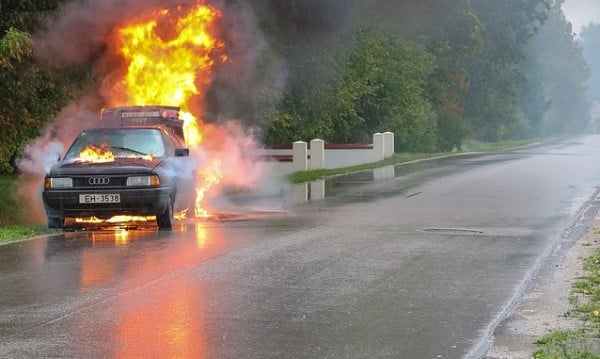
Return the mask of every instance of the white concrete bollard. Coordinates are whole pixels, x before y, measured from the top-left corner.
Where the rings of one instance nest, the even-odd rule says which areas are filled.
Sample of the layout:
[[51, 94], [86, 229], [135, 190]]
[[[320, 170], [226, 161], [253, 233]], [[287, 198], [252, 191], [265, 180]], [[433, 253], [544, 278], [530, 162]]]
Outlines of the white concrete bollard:
[[303, 141], [297, 141], [293, 143], [293, 167], [295, 172], [306, 171], [308, 167], [307, 152], [307, 143]]
[[392, 157], [394, 154], [394, 149], [395, 145], [394, 141], [394, 133], [392, 132], [385, 132], [384, 134], [383, 132], [384, 140], [384, 157], [387, 158]]
[[320, 139], [314, 139], [310, 141], [310, 158], [308, 161], [308, 168], [312, 170], [313, 169], [323, 169], [325, 166], [325, 142]]
[[380, 161], [384, 159], [384, 135], [381, 133], [375, 133], [373, 136], [373, 144], [374, 162], [376, 162]]
[[292, 203], [297, 204], [305, 203], [308, 202], [309, 187], [309, 183], [303, 183], [299, 184], [295, 184], [293, 185], [292, 194]]
[[321, 200], [325, 198], [325, 181], [321, 179], [322, 180], [317, 180], [310, 183], [310, 199], [313, 200]]
[[381, 180], [393, 178], [395, 177], [395, 167], [396, 166], [392, 165], [391, 166], [387, 166], [379, 168], [374, 169], [373, 171], [373, 175], [375, 180]]

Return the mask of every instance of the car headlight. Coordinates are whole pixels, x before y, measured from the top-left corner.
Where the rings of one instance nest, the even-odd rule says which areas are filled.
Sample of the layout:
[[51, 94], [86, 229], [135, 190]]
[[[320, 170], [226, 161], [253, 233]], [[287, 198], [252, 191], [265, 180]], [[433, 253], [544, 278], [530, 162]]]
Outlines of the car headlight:
[[58, 178], [46, 177], [44, 183], [44, 187], [45, 189], [58, 188], [69, 188], [73, 187], [73, 182], [72, 178]]
[[156, 175], [151, 175], [149, 176], [132, 176], [127, 178], [127, 182], [126, 185], [129, 186], [159, 186], [160, 184], [160, 180], [158, 176]]

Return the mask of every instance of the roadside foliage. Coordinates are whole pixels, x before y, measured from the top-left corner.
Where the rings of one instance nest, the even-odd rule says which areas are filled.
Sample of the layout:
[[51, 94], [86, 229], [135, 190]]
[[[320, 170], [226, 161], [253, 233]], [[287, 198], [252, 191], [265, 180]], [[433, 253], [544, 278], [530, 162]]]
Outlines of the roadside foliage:
[[600, 250], [596, 249], [593, 255], [583, 259], [583, 266], [585, 273], [572, 287], [573, 292], [570, 297], [571, 309], [565, 316], [578, 319], [581, 323], [576, 329], [566, 330], [552, 330], [542, 338], [536, 341], [537, 348], [532, 357], [536, 359], [571, 358], [600, 358], [600, 344], [598, 340], [600, 336]]
[[78, 93], [81, 86], [88, 78], [85, 68], [55, 68], [37, 62], [32, 56], [35, 44], [31, 34], [35, 31], [43, 28], [42, 19], [56, 10], [63, 1], [31, 1], [3, 1], [0, 6], [0, 85], [0, 139], [0, 173], [13, 173], [16, 169], [16, 159], [21, 156], [26, 145], [38, 136], [48, 122]]

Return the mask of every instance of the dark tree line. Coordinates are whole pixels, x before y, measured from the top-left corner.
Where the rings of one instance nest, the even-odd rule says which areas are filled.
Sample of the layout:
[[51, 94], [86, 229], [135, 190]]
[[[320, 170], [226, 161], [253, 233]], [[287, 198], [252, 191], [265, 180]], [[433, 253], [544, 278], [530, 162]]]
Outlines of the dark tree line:
[[[486, 141], [580, 133], [588, 124], [590, 103], [600, 97], [597, 75], [588, 83], [590, 68], [599, 67], [600, 32], [597, 25], [587, 27], [577, 40], [561, 9], [563, 0], [296, 0], [221, 0], [216, 4], [225, 8], [223, 30], [228, 39], [233, 59], [244, 58], [250, 65], [236, 72], [224, 65], [219, 68], [213, 87], [205, 97], [206, 119], [217, 122], [220, 118], [237, 118], [256, 129], [265, 143], [276, 144], [319, 137], [329, 142], [366, 142], [374, 132], [394, 131], [398, 151], [450, 151], [459, 147], [468, 136]], [[31, 55], [35, 42], [30, 34], [43, 33], [53, 23], [47, 21], [62, 5], [76, 0], [2, 0], [0, 7], [0, 172], [11, 172], [21, 151], [69, 101], [94, 90], [93, 63], [74, 66], [46, 67]], [[241, 39], [257, 40], [261, 46], [235, 44]], [[255, 57], [242, 55], [249, 49], [257, 52]], [[241, 32], [232, 36], [231, 31], [240, 28]], [[246, 74], [252, 72], [241, 80], [238, 74]], [[121, 1], [124, 6], [133, 0]], [[254, 30], [261, 35], [253, 38]]]
[[[316, 136], [331, 141], [362, 141], [374, 131], [395, 131], [397, 149], [406, 151], [451, 150], [459, 147], [467, 136], [489, 141], [582, 132], [589, 119], [589, 102], [584, 98], [588, 69], [570, 26], [561, 9], [562, 0], [519, 0], [387, 1], [345, 2], [346, 10], [337, 27], [329, 15], [332, 11], [316, 11], [304, 1], [285, 1], [287, 12], [281, 9], [283, 1], [272, 0], [275, 16], [264, 11], [263, 27], [278, 55], [291, 59], [293, 66], [280, 102], [266, 111], [265, 139], [272, 143]], [[320, 1], [324, 9], [337, 6], [341, 1]], [[397, 51], [381, 48], [383, 43], [391, 44]], [[397, 75], [411, 72], [411, 79]], [[312, 52], [310, 44], [318, 44]]]

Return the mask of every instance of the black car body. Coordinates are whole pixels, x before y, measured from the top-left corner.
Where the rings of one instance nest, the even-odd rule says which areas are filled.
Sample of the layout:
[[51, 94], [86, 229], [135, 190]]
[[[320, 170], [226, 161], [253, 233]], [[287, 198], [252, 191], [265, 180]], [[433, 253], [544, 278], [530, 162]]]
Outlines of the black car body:
[[185, 208], [175, 206], [186, 201], [177, 201], [178, 196], [190, 196], [193, 187], [191, 179], [180, 170], [190, 166], [185, 162], [189, 153], [183, 138], [183, 123], [179, 118], [179, 109], [175, 107], [157, 106], [136, 106], [102, 110], [102, 127], [84, 130], [75, 140], [61, 160], [51, 168], [44, 181], [43, 201], [49, 228], [64, 228], [69, 218], [90, 218], [107, 219], [118, 215], [137, 216], [155, 216], [159, 229], [171, 229], [174, 212]]

